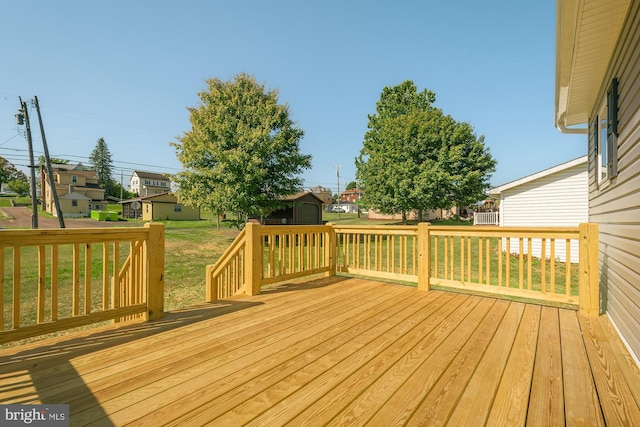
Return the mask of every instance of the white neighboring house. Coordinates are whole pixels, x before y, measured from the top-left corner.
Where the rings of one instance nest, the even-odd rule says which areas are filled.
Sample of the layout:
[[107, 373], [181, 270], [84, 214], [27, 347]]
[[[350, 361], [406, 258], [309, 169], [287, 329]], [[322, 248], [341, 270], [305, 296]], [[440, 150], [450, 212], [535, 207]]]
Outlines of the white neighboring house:
[[129, 191], [137, 194], [141, 197], [165, 193], [170, 192], [171, 188], [171, 182], [169, 177], [163, 174], [141, 171], [134, 171], [130, 179]]
[[[488, 194], [500, 200], [500, 226], [550, 227], [575, 226], [588, 222], [588, 186], [587, 155], [491, 189]], [[565, 262], [565, 241], [555, 242], [555, 255], [560, 261]], [[532, 242], [532, 256], [541, 257], [541, 242], [538, 238]], [[571, 262], [578, 262], [578, 243], [574, 241], [571, 245]], [[546, 255], [550, 253], [549, 242], [547, 242]]]

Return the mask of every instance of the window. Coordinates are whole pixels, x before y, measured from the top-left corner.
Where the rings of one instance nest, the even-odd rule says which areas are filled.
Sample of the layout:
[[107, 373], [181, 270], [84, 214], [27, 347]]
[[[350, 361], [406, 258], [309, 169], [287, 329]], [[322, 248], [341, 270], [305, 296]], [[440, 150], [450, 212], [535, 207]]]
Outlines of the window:
[[617, 152], [618, 120], [618, 79], [613, 79], [607, 92], [606, 98], [598, 111], [594, 128], [594, 137], [597, 153], [597, 170], [598, 184], [603, 185], [617, 175]]
[[77, 183], [78, 179], [77, 180], [77, 176], [73, 175], [72, 177], [72, 181], [73, 183]]
[[603, 103], [596, 120], [595, 138], [597, 147], [597, 160], [598, 182], [599, 184], [607, 180], [607, 133], [606, 122], [607, 124], [606, 115], [606, 104]]
[[182, 212], [182, 206], [180, 204], [176, 204], [175, 206], [174, 204], [174, 212]]
[[77, 207], [78, 205], [78, 201], [76, 200], [72, 200], [72, 205], [73, 207]]

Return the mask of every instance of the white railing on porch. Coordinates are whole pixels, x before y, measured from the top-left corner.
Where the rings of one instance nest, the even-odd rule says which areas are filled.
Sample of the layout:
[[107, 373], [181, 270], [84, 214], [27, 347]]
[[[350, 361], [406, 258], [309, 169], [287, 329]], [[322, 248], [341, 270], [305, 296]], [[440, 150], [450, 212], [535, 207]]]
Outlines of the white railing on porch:
[[473, 216], [474, 218], [474, 225], [499, 225], [499, 212], [475, 212]]

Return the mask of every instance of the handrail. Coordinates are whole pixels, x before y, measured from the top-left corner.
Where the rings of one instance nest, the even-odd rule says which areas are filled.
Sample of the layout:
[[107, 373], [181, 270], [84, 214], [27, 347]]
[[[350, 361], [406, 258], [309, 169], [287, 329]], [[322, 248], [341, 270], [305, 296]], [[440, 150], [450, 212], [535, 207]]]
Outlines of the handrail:
[[236, 295], [244, 292], [245, 285], [246, 281], [245, 277], [244, 262], [246, 242], [246, 229], [243, 229], [236, 237], [229, 247], [225, 251], [215, 264], [206, 266], [206, 301], [210, 302]]
[[432, 259], [429, 284], [443, 286], [457, 289], [500, 294], [516, 298], [530, 299], [577, 307], [579, 302], [579, 282], [578, 257], [572, 257], [572, 249], [577, 255], [581, 231], [576, 227], [535, 228], [521, 227], [430, 227], [428, 231], [431, 241]]
[[337, 245], [337, 270], [343, 273], [361, 275], [386, 279], [414, 282], [418, 281], [418, 226], [350, 226], [334, 226]]
[[332, 261], [335, 257], [332, 242], [331, 226], [262, 226], [256, 222], [249, 222], [226, 251], [215, 264], [206, 266], [206, 301], [212, 301], [241, 294], [253, 295], [260, 292], [261, 286], [315, 274], [329, 273], [335, 268]]
[[[8, 342], [108, 320], [119, 321], [134, 318], [153, 320], [162, 318], [164, 311], [164, 227], [160, 222], [134, 228], [100, 228], [48, 230], [0, 230], [0, 289], [10, 288], [12, 292], [7, 300], [0, 294], [0, 343]], [[20, 265], [37, 264], [36, 273], [23, 272]], [[121, 255], [128, 251], [127, 258], [121, 262]]]
[[[234, 293], [257, 294], [262, 286], [314, 274], [351, 274], [416, 283], [420, 289], [428, 290], [433, 286], [462, 291], [577, 308], [587, 315], [598, 315], [597, 224], [582, 224], [578, 227], [562, 227], [434, 226], [421, 222], [418, 226], [362, 225], [290, 226], [262, 226], [250, 223], [241, 239], [244, 256], [242, 261], [235, 260], [236, 270], [242, 269], [242, 275], [227, 275], [229, 279], [242, 278], [242, 284], [233, 285]], [[216, 265], [207, 267], [208, 299], [212, 300], [210, 292], [214, 269], [219, 278], [234, 258], [230, 255], [220, 259]], [[234, 242], [233, 247], [240, 247], [240, 243]]]

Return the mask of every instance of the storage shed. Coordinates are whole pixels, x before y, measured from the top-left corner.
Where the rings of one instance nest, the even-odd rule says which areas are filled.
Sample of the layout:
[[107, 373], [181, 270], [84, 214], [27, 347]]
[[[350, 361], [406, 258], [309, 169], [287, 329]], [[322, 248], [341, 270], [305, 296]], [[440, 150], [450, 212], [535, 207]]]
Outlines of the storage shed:
[[263, 225], [318, 225], [322, 224], [322, 211], [323, 201], [315, 194], [311, 192], [299, 192], [281, 199], [285, 202], [285, 207], [273, 212], [266, 217], [262, 219]]
[[[500, 226], [516, 226], [535, 227], [539, 226], [554, 227], [568, 226], [572, 227], [588, 222], [588, 188], [587, 155], [494, 188], [489, 191], [490, 195], [500, 200]], [[556, 255], [561, 261], [565, 261], [565, 253], [564, 244], [556, 243]], [[540, 257], [541, 253], [541, 241], [533, 242], [532, 255]], [[571, 262], [578, 262], [578, 248], [577, 243], [571, 247]]]
[[173, 194], [167, 193], [153, 195], [140, 197], [119, 202], [124, 206], [122, 206], [123, 218], [130, 218], [141, 217], [143, 221], [162, 220], [200, 220], [200, 211], [199, 209], [179, 204], [177, 199]]

